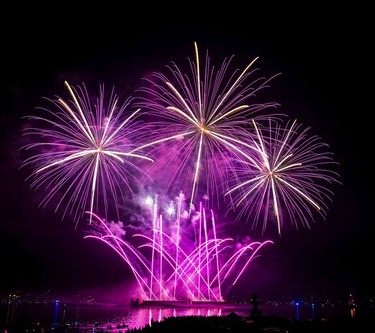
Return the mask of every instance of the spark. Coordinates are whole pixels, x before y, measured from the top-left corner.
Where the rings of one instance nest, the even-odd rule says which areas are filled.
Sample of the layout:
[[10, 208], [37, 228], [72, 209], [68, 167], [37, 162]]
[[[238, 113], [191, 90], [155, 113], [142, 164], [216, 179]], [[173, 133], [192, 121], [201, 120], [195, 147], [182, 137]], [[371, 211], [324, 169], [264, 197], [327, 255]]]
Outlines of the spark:
[[[106, 221], [95, 214], [88, 212], [94, 219], [92, 227], [84, 238], [97, 240], [103, 242], [112, 248], [130, 268], [139, 285], [139, 289], [144, 300], [175, 300], [188, 298], [194, 301], [224, 301], [227, 294], [232, 286], [235, 285], [249, 267], [250, 263], [258, 257], [258, 253], [265, 245], [274, 244], [270, 239], [262, 242], [250, 241], [239, 249], [235, 246], [233, 238], [218, 238], [213, 209], [207, 213], [201, 203], [197, 221], [199, 225], [198, 245], [190, 238], [191, 225], [183, 223], [186, 228], [182, 228], [181, 215], [177, 214], [176, 220], [164, 221], [158, 209], [153, 209], [153, 215], [148, 232], [134, 233], [131, 238], [141, 240], [133, 243], [129, 240], [125, 240], [126, 233], [114, 233]], [[177, 235], [171, 232], [177, 223]], [[178, 211], [182, 209], [182, 201], [178, 206]], [[182, 238], [182, 232], [186, 237]]]
[[[206, 59], [202, 74], [197, 43], [194, 43], [195, 61], [189, 60], [191, 75], [182, 72], [176, 64], [168, 66], [171, 76], [169, 77], [159, 72], [153, 74], [154, 79], [145, 79], [148, 86], [141, 87], [138, 91], [145, 95], [140, 96], [137, 106], [141, 107], [148, 116], [156, 116], [155, 126], [159, 128], [153, 132], [149, 143], [135, 148], [132, 152], [148, 147], [159, 148], [163, 143], [167, 149], [162, 151], [163, 156], [154, 163], [153, 170], [157, 176], [162, 169], [168, 175], [169, 185], [181, 187], [181, 183], [186, 184], [185, 190], [190, 196], [190, 203], [194, 202], [200, 183], [204, 194], [214, 194], [216, 198], [220, 188], [226, 184], [227, 175], [225, 165], [232, 165], [233, 157], [242, 158], [245, 139], [252, 135], [246, 128], [249, 119], [262, 119], [261, 111], [277, 107], [278, 103], [257, 103], [255, 97], [276, 75], [270, 78], [259, 77], [253, 78], [257, 69], [252, 69], [258, 58], [253, 59], [242, 72], [236, 71], [229, 73], [229, 68], [232, 58], [224, 60], [219, 71], [212, 67], [207, 53]], [[175, 169], [170, 168], [174, 161]], [[206, 185], [203, 184], [206, 177]]]
[[34, 188], [45, 187], [47, 193], [46, 197], [42, 200], [41, 205], [46, 205], [54, 196], [61, 195], [56, 207], [55, 212], [66, 201], [64, 216], [69, 208], [73, 214], [76, 225], [86, 209], [93, 211], [99, 206], [99, 197], [100, 193], [106, 216], [109, 209], [109, 199], [113, 199], [115, 209], [118, 213], [118, 197], [124, 198], [123, 187], [126, 186], [128, 190], [132, 191], [132, 182], [136, 179], [129, 170], [141, 172], [141, 168], [136, 165], [132, 160], [142, 160], [153, 161], [150, 157], [131, 152], [134, 147], [134, 141], [137, 136], [141, 136], [142, 127], [138, 125], [136, 119], [139, 115], [140, 109], [130, 112], [125, 118], [125, 113], [130, 106], [131, 98], [127, 99], [124, 104], [119, 105], [119, 99], [113, 89], [106, 104], [104, 85], [100, 85], [99, 96], [94, 104], [91, 99], [85, 86], [72, 87], [65, 81], [65, 86], [70, 94], [71, 100], [67, 101], [59, 97], [55, 100], [47, 99], [55, 108], [38, 108], [47, 112], [47, 116], [32, 115], [27, 117], [30, 121], [39, 123], [39, 127], [28, 127], [24, 134], [36, 137], [36, 141], [23, 147], [27, 151], [32, 151], [33, 155], [25, 160], [22, 167], [31, 165], [34, 169], [30, 177], [35, 177], [30, 187]]
[[298, 224], [310, 228], [310, 224], [313, 220], [315, 211], [325, 218], [327, 209], [327, 200], [332, 201], [333, 192], [328, 186], [335, 183], [339, 184], [339, 174], [329, 167], [337, 163], [332, 160], [332, 153], [327, 150], [327, 144], [323, 143], [317, 135], [310, 136], [308, 132], [310, 128], [303, 129], [296, 120], [289, 124], [284, 129], [277, 125], [261, 129], [253, 119], [253, 125], [256, 132], [256, 137], [252, 143], [258, 151], [258, 157], [247, 161], [239, 160], [239, 166], [236, 171], [235, 183], [226, 194], [238, 193], [234, 196], [235, 207], [243, 207], [238, 218], [247, 215], [247, 219], [253, 219], [253, 225], [257, 224], [263, 213], [263, 230], [264, 232], [270, 219], [269, 210], [271, 208], [276, 221], [278, 233], [281, 234], [282, 224], [286, 217], [298, 228]]

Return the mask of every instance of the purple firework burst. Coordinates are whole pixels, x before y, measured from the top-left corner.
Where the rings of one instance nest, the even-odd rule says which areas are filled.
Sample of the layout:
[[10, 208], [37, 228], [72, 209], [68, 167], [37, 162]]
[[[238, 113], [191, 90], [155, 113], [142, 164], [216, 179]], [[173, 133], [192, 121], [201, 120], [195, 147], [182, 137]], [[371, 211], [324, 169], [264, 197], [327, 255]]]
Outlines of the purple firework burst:
[[207, 52], [204, 65], [201, 66], [197, 45], [195, 42], [195, 62], [189, 59], [190, 71], [186, 74], [174, 63], [167, 67], [169, 71], [169, 76], [159, 72], [153, 73], [152, 78], [145, 78], [146, 84], [138, 90], [141, 94], [136, 105], [142, 109], [153, 122], [155, 128], [148, 144], [144, 146], [140, 146], [133, 151], [149, 146], [158, 158], [151, 168], [150, 173], [157, 177], [161, 176], [168, 179], [168, 188], [172, 187], [173, 191], [183, 190], [190, 198], [193, 203], [199, 189], [201, 196], [206, 194], [211, 198], [218, 198], [221, 193], [221, 188], [226, 186], [228, 174], [232, 167], [233, 158], [243, 158], [244, 152], [242, 148], [245, 141], [249, 141], [253, 134], [247, 130], [250, 119], [263, 119], [262, 111], [275, 108], [277, 103], [261, 103], [257, 101], [257, 94], [266, 87], [272, 78], [257, 76], [257, 68], [253, 68], [256, 58], [242, 71], [237, 70], [230, 72], [229, 68], [233, 57], [224, 60], [221, 66], [217, 70], [212, 64]]
[[152, 160], [147, 156], [130, 152], [136, 147], [134, 141], [142, 139], [144, 128], [137, 119], [140, 109], [129, 112], [131, 98], [127, 99], [123, 104], [119, 104], [119, 100], [113, 89], [107, 99], [103, 85], [99, 85], [99, 97], [91, 98], [85, 86], [72, 87], [65, 81], [71, 99], [67, 101], [59, 97], [55, 99], [47, 99], [51, 104], [53, 108], [38, 108], [43, 111], [43, 115], [32, 115], [27, 117], [31, 124], [25, 131], [25, 135], [34, 136], [34, 141], [22, 148], [33, 153], [24, 162], [22, 166], [33, 166], [33, 171], [30, 177], [34, 178], [31, 184], [32, 188], [45, 187], [46, 195], [40, 205], [45, 205], [54, 197], [58, 197], [56, 208], [64, 207], [64, 217], [69, 209], [76, 224], [86, 210], [92, 211], [104, 209], [106, 217], [109, 210], [110, 202], [114, 202], [112, 208], [118, 212], [118, 206], [120, 199], [125, 199], [125, 188], [130, 194], [133, 190], [133, 186], [139, 182], [136, 176], [136, 172], [142, 173], [142, 169], [136, 164], [136, 160]]
[[334, 183], [339, 184], [339, 174], [333, 170], [332, 166], [337, 164], [333, 159], [333, 153], [328, 150], [328, 145], [315, 135], [309, 135], [310, 128], [303, 128], [295, 119], [292, 123], [288, 122], [285, 128], [271, 122], [265, 127], [253, 121], [256, 137], [247, 147], [255, 152], [247, 161], [241, 159], [236, 169], [232, 188], [226, 193], [227, 195], [237, 193], [233, 197], [235, 206], [240, 207], [240, 212], [237, 218], [245, 218], [252, 221], [254, 226], [262, 219], [264, 232], [270, 220], [276, 222], [279, 235], [285, 220], [289, 220], [296, 228], [300, 225], [309, 228], [317, 211], [324, 219], [328, 210], [327, 201], [331, 201], [334, 194], [330, 187]]

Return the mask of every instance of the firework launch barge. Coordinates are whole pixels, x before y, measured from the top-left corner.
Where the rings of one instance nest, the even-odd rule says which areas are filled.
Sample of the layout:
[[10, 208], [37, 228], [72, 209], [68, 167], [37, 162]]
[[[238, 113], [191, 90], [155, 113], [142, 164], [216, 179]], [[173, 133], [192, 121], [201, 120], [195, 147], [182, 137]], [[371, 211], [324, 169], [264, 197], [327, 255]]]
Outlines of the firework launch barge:
[[184, 307], [205, 307], [203, 308], [212, 307], [220, 307], [234, 305], [230, 302], [224, 301], [195, 301], [190, 299], [180, 300], [144, 300], [140, 298], [132, 298], [129, 305], [136, 307], [163, 307], [167, 308]]

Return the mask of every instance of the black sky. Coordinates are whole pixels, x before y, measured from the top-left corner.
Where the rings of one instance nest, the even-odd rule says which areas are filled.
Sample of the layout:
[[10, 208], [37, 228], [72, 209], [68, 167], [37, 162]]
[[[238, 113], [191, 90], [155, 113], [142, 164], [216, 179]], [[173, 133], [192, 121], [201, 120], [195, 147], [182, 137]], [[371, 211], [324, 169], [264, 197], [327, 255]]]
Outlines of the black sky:
[[213, 61], [219, 65], [224, 58], [234, 54], [237, 67], [242, 68], [256, 56], [260, 57], [258, 67], [267, 74], [283, 73], [275, 81], [268, 92], [274, 101], [281, 102], [282, 110], [306, 125], [327, 142], [340, 165], [342, 186], [338, 187], [326, 221], [317, 221], [310, 229], [286, 230], [270, 251], [265, 253], [264, 266], [258, 264], [259, 275], [249, 287], [251, 292], [257, 288], [277, 295], [290, 293], [298, 295], [315, 292], [336, 292], [343, 295], [353, 292], [363, 297], [374, 294], [373, 250], [374, 221], [373, 206], [374, 202], [372, 168], [373, 136], [371, 77], [369, 73], [372, 66], [370, 51], [372, 40], [367, 8], [345, 7], [330, 9], [324, 7], [280, 8], [265, 5], [245, 10], [229, 5], [216, 11], [194, 11], [194, 6], [174, 11], [172, 7], [155, 14], [152, 9], [137, 8], [123, 10], [116, 7], [95, 9], [95, 13], [79, 12], [70, 7], [41, 11], [14, 8], [11, 23], [2, 23], [2, 96], [0, 141], [3, 155], [0, 161], [0, 203], [1, 207], [0, 232], [0, 292], [18, 289], [33, 290], [47, 287], [63, 290], [94, 288], [121, 282], [130, 272], [110, 250], [85, 240], [69, 221], [61, 221], [50, 208], [37, 208], [41, 194], [29, 189], [23, 173], [18, 170], [21, 117], [32, 113], [35, 107], [40, 105], [43, 97], [64, 93], [63, 81], [101, 83], [115, 87], [120, 92], [129, 93], [145, 73], [161, 69], [172, 61], [185, 65], [187, 57], [193, 58], [193, 42], [197, 42], [202, 50], [208, 49]]

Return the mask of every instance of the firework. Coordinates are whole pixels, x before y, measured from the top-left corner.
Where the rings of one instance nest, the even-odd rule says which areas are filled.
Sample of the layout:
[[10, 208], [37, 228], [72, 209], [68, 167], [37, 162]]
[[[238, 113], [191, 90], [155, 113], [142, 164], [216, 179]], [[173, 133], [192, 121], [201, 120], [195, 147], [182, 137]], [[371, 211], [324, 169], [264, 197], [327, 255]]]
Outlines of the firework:
[[[195, 301], [209, 301], [222, 302], [232, 286], [239, 280], [255, 258], [257, 258], [261, 249], [273, 241], [267, 240], [263, 242], [249, 241], [242, 243], [235, 243], [232, 238], [217, 238], [215, 216], [212, 210], [207, 211], [201, 203], [191, 219], [183, 207], [183, 197], [179, 196], [176, 202], [175, 213], [173, 219], [170, 214], [168, 218], [159, 213], [157, 200], [149, 204], [153, 213], [148, 229], [134, 234], [126, 240], [123, 223], [109, 223], [95, 214], [90, 214], [94, 218], [92, 226], [85, 238], [90, 238], [103, 242], [115, 251], [129, 267], [137, 281], [142, 299], [164, 301], [188, 299]], [[193, 229], [194, 236], [189, 235]]]
[[155, 128], [149, 143], [134, 150], [149, 147], [156, 150], [159, 158], [154, 164], [150, 172], [157, 177], [161, 175], [168, 180], [167, 188], [171, 188], [175, 191], [183, 189], [186, 194], [191, 196], [190, 203], [194, 201], [199, 190], [201, 195], [207, 194], [211, 198], [217, 198], [222, 192], [222, 187], [226, 185], [228, 175], [226, 171], [231, 169], [233, 158], [242, 158], [243, 152], [242, 147], [252, 134], [247, 129], [250, 119], [263, 119], [262, 111], [277, 107], [277, 103], [257, 103], [257, 95], [262, 89], [266, 88], [273, 77], [267, 79], [256, 75], [258, 68], [253, 68], [257, 57], [242, 71], [236, 70], [230, 73], [229, 69], [233, 57], [224, 60], [218, 71], [212, 66], [207, 52], [203, 69], [201, 65], [197, 46], [195, 42], [195, 62], [189, 59], [190, 71], [187, 75], [174, 63], [167, 67], [169, 71], [169, 77], [160, 72], [154, 73], [152, 77], [145, 79], [146, 84], [139, 89], [140, 95], [136, 104], [146, 113], [148, 117], [152, 117]]
[[[25, 130], [25, 134], [35, 137], [33, 143], [26, 145], [22, 148], [33, 154], [23, 162], [23, 166], [33, 166], [31, 187], [36, 189], [41, 187], [45, 188], [47, 194], [40, 204], [45, 205], [55, 197], [57, 198], [56, 210], [64, 206], [64, 216], [69, 211], [73, 216], [76, 224], [86, 210], [94, 211], [104, 209], [106, 217], [110, 207], [118, 212], [118, 202], [126, 197], [125, 188], [130, 194], [137, 183], [136, 172], [143, 172], [135, 162], [137, 160], [152, 160], [148, 157], [130, 151], [135, 148], [134, 141], [141, 138], [143, 129], [137, 120], [139, 109], [129, 113], [131, 98], [127, 99], [123, 104], [119, 106], [119, 100], [113, 88], [108, 99], [104, 89], [104, 84], [99, 86], [99, 96], [93, 100], [85, 86], [72, 87], [65, 81], [71, 99], [67, 101], [59, 97], [53, 100], [47, 99], [51, 104], [53, 108], [38, 108], [44, 112], [42, 116], [34, 115], [26, 117], [33, 124]], [[114, 206], [109, 207], [111, 200]]]
[[320, 137], [309, 134], [310, 128], [304, 128], [296, 121], [288, 122], [285, 128], [280, 127], [277, 123], [270, 122], [267, 127], [262, 127], [254, 121], [252, 121], [257, 137], [248, 145], [256, 154], [252, 154], [252, 158], [246, 161], [240, 160], [237, 168], [233, 186], [226, 194], [238, 193], [232, 197], [236, 206], [241, 208], [238, 218], [246, 218], [253, 221], [253, 227], [262, 220], [264, 232], [270, 221], [275, 221], [280, 235], [284, 221], [290, 221], [296, 228], [300, 225], [310, 228], [316, 212], [325, 218], [328, 210], [327, 202], [332, 200], [333, 192], [330, 188], [331, 185], [340, 183], [338, 173], [333, 170], [332, 166], [338, 164], [332, 159], [333, 155], [328, 149], [328, 145], [321, 141]]
[[[327, 211], [327, 202], [332, 200], [333, 193], [327, 185], [338, 182], [338, 174], [330, 169], [334, 162], [331, 154], [317, 136], [308, 136], [308, 130], [294, 122], [281, 129], [277, 122], [282, 115], [268, 112], [278, 107], [277, 102], [259, 103], [258, 95], [276, 75], [269, 78], [257, 75], [258, 69], [253, 67], [257, 57], [243, 70], [229, 71], [233, 57], [224, 60], [219, 68], [213, 67], [207, 51], [203, 66], [195, 43], [195, 60], [189, 60], [190, 71], [186, 73], [174, 63], [167, 67], [169, 75], [157, 72], [145, 80], [146, 84], [140, 88], [136, 99], [127, 99], [124, 104], [118, 106], [118, 98], [113, 89], [106, 100], [102, 84], [94, 103], [84, 85], [75, 88], [65, 83], [71, 98], [66, 102], [63, 98], [47, 99], [54, 108], [40, 108], [47, 116], [28, 116], [29, 120], [37, 125], [26, 129], [26, 134], [37, 138], [34, 142], [25, 146], [25, 150], [34, 152], [22, 165], [33, 167], [31, 188], [44, 187], [47, 194], [40, 204], [44, 205], [54, 199], [56, 203], [56, 210], [62, 208], [65, 214], [69, 212], [77, 223], [87, 209], [91, 213], [104, 211], [105, 218], [114, 210], [119, 218], [120, 202], [126, 202], [126, 196], [145, 180], [154, 183], [168, 195], [171, 190], [184, 191], [190, 198], [189, 213], [194, 210], [193, 203], [198, 196], [215, 202], [220, 208], [222, 193], [232, 209], [239, 211], [237, 219], [245, 218], [252, 221], [255, 227], [261, 220], [264, 232], [269, 223], [275, 221], [279, 235], [285, 221], [290, 221], [293, 225], [310, 227], [316, 211], [325, 218]], [[148, 169], [142, 160], [152, 161], [151, 156], [156, 159]], [[269, 121], [268, 126], [261, 126], [265, 120]], [[131, 106], [135, 111], [127, 113]], [[142, 115], [147, 122], [141, 122]]]

